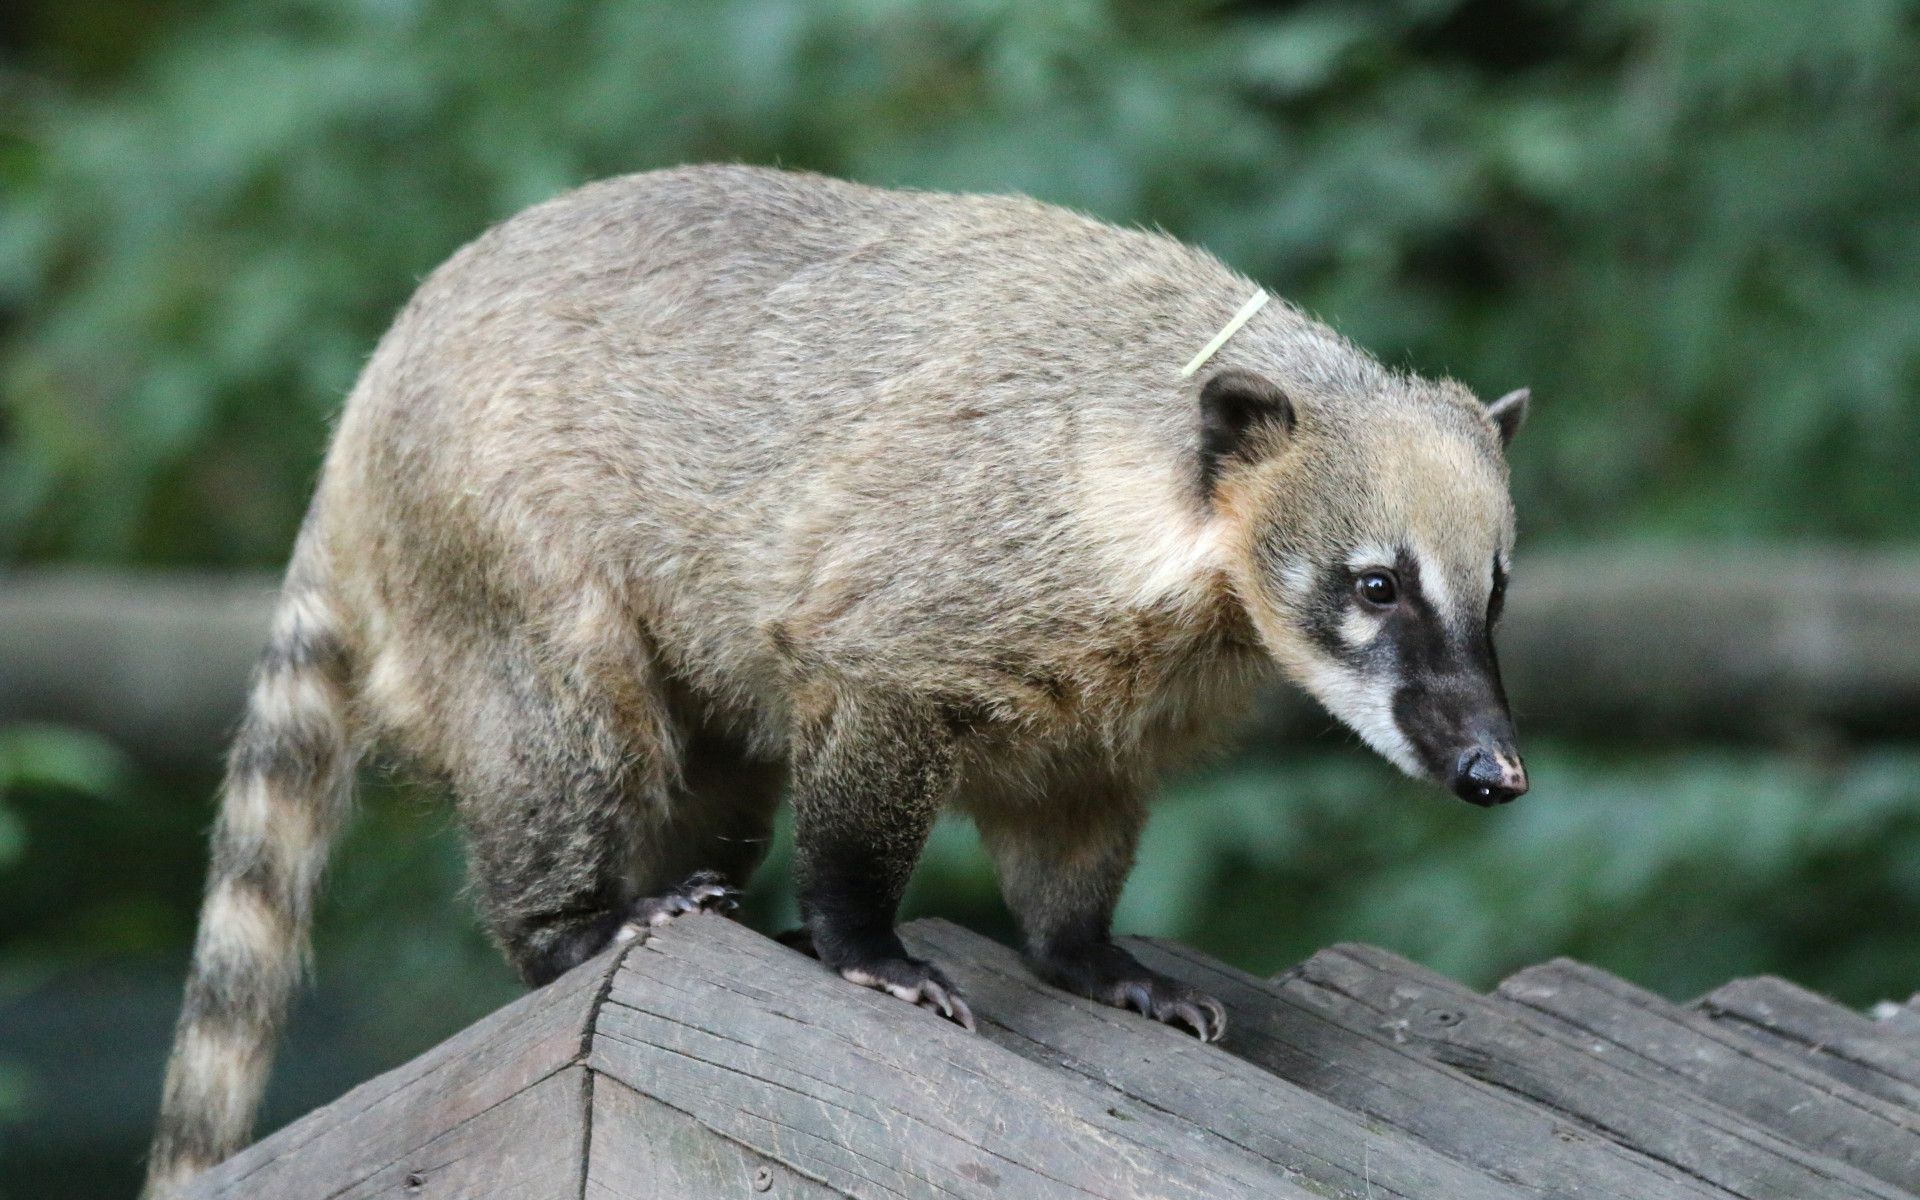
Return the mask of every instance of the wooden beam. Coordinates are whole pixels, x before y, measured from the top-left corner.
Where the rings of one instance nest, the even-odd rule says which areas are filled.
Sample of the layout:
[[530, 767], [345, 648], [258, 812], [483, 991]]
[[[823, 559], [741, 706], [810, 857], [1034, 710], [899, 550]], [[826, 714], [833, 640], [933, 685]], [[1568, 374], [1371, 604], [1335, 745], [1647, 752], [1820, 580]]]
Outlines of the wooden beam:
[[629, 1088], [677, 1109], [730, 1141], [798, 1173], [864, 1197], [1066, 1200], [1198, 1200], [1242, 1195], [1298, 1200], [1328, 1193], [1289, 1177], [1261, 1155], [1191, 1138], [1182, 1125], [1142, 1105], [1119, 1109], [1108, 1090], [1026, 1059], [925, 1011], [842, 980], [814, 961], [722, 918], [697, 914], [675, 921], [627, 956], [600, 1011], [589, 1066]]
[[1695, 1002], [1710, 1018], [1753, 1038], [1799, 1055], [1805, 1062], [1833, 1076], [1890, 1101], [1920, 1112], [1920, 1041], [1895, 1026], [1877, 1022], [1783, 979], [1765, 976], [1732, 981]]
[[578, 1197], [586, 1126], [584, 1056], [595, 1010], [618, 955], [610, 954], [504, 1007], [399, 1068], [370, 1080], [333, 1103], [288, 1125], [200, 1177], [187, 1195], [193, 1200], [251, 1200], [263, 1196], [297, 1200], [382, 1194], [448, 1200], [454, 1197]]
[[1229, 1007], [1230, 1023], [1224, 1049], [1384, 1126], [1398, 1129], [1475, 1168], [1550, 1200], [1726, 1200], [1726, 1193], [1678, 1166], [1619, 1144], [1546, 1107], [1433, 1058], [1405, 1040], [1379, 1032], [1376, 1022], [1312, 1005], [1290, 991], [1177, 944], [1146, 939], [1126, 939], [1126, 944], [1149, 966], [1209, 992]]
[[938, 962], [970, 997], [987, 1038], [1025, 1058], [1111, 1089], [1112, 1103], [1127, 1112], [1153, 1111], [1180, 1123], [1185, 1137], [1198, 1144], [1216, 1142], [1260, 1155], [1280, 1171], [1329, 1188], [1332, 1194], [1413, 1200], [1459, 1197], [1475, 1200], [1514, 1200], [1533, 1195], [1440, 1153], [1399, 1130], [1384, 1127], [1185, 1032], [1045, 986], [1033, 978], [1012, 950], [950, 923], [930, 920], [913, 923], [905, 932], [910, 950]]
[[1374, 946], [1345, 945], [1322, 951], [1275, 981], [1286, 991], [1354, 1021], [1368, 1023], [1406, 1045], [1514, 1095], [1580, 1122], [1593, 1132], [1670, 1164], [1746, 1200], [1777, 1200], [1782, 1197], [1819, 1197], [1823, 1200], [1911, 1200], [1906, 1192], [1848, 1165], [1785, 1141], [1748, 1119], [1675, 1086], [1670, 1079], [1635, 1069], [1630, 1057], [1590, 1053], [1590, 1047], [1526, 1017], [1524, 1009], [1475, 992]]
[[1694, 1010], [1680, 1006], [1588, 965], [1563, 959], [1522, 970], [1500, 984], [1498, 994], [1587, 1046], [1591, 1053], [1632, 1062], [1638, 1072], [1665, 1078], [1685, 1090], [1742, 1115], [1811, 1150], [1850, 1163], [1887, 1182], [1920, 1195], [1920, 1115], [1824, 1074], [1797, 1054], [1755, 1042]]
[[[970, 993], [982, 1032], [970, 1035], [927, 1011], [846, 982], [817, 963], [728, 919], [701, 913], [645, 933], [240, 1153], [189, 1188], [189, 1200], [270, 1196], [286, 1200], [624, 1200], [769, 1195], [815, 1200], [1218, 1200], [1249, 1195], [1284, 1200], [1765, 1200], [1911, 1200], [1914, 1115], [1857, 1095], [1818, 1071], [1746, 1043], [1745, 1034], [1572, 966], [1540, 967], [1509, 982], [1506, 997], [1483, 997], [1380, 950], [1339, 946], [1275, 981], [1259, 980], [1179, 945], [1129, 940], [1152, 965], [1215, 993], [1231, 1010], [1229, 1037], [1219, 1046], [1038, 984], [1012, 951], [944, 922], [918, 922], [905, 931], [913, 950], [938, 958]], [[1776, 1024], [1811, 1032], [1800, 996]]]
[[[1503, 664], [1523, 732], [1634, 739], [1802, 740], [1810, 734], [1920, 737], [1920, 561], [1914, 554], [1696, 549], [1523, 554], [1500, 637]], [[216, 761], [236, 720], [248, 671], [265, 638], [275, 585], [271, 576], [141, 573], [50, 568], [0, 575], [0, 721], [53, 720], [101, 731], [143, 759], [166, 767], [207, 768]], [[1267, 743], [1311, 737], [1333, 722], [1298, 694], [1281, 688], [1266, 702], [1249, 737]]]
[[588, 1158], [585, 1200], [694, 1200], [765, 1195], [782, 1200], [834, 1200], [848, 1195], [714, 1132], [688, 1114], [625, 1085], [613, 1077], [594, 1072], [592, 1079], [592, 1143]]

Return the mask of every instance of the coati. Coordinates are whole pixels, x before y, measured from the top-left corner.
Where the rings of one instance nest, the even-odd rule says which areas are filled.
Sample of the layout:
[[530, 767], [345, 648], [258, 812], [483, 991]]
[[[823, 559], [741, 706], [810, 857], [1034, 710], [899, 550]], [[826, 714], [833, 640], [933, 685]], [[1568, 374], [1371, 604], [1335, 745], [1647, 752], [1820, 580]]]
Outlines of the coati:
[[641, 926], [728, 904], [759, 861], [781, 795], [794, 804], [799, 902], [814, 951], [827, 968], [971, 1027], [969, 1007], [936, 965], [909, 957], [893, 929], [897, 903], [936, 814], [952, 808], [976, 822], [1038, 973], [1056, 985], [1216, 1039], [1225, 1023], [1215, 1000], [1144, 968], [1108, 936], [1158, 773], [1228, 730], [1275, 665], [1400, 767], [1488, 805], [1526, 790], [1492, 646], [1514, 535], [1503, 450], [1527, 410], [1524, 391], [1484, 406], [1459, 385], [1397, 374], [1284, 303], [1259, 310], [1189, 377], [1181, 370], [1256, 289], [1201, 250], [1018, 197], [887, 191], [788, 171], [709, 165], [592, 184], [510, 218], [456, 254], [423, 283], [379, 344], [341, 414], [229, 762], [203, 912], [149, 1168], [158, 1195], [245, 1143], [286, 997], [301, 967], [314, 891], [363, 749], [381, 747], [456, 797], [484, 920], [520, 976], [539, 986]]

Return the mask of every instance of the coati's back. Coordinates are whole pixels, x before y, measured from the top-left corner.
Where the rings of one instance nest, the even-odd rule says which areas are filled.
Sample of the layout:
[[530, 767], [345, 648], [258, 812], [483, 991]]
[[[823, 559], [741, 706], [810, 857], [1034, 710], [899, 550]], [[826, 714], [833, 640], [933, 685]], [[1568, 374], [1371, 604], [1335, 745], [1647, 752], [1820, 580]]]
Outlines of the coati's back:
[[[1191, 487], [1195, 428], [1166, 383], [1254, 287], [1207, 256], [1160, 236], [1120, 230], [1023, 198], [888, 192], [816, 177], [740, 167], [706, 167], [633, 176], [592, 185], [505, 222], [460, 253], [425, 284], [377, 353], [346, 411], [319, 504], [330, 540], [364, 592], [361, 607], [398, 606], [393, 623], [444, 626], [459, 596], [476, 612], [506, 606], [564, 610], [601, 584], [638, 610], [655, 648], [712, 696], [776, 710], [796, 663], [957, 694], [1007, 691], [1006, 659], [1055, 658], [1166, 586], [1164, 569], [1204, 516]], [[1275, 305], [1269, 321], [1307, 324]]]

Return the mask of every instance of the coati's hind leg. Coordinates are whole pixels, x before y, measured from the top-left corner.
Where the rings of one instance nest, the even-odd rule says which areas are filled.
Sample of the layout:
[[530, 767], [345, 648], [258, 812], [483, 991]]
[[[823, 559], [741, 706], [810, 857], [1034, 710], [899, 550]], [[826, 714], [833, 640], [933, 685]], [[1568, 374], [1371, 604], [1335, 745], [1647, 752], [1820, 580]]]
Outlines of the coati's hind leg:
[[899, 902], [938, 812], [952, 791], [956, 774], [951, 729], [938, 712], [908, 703], [857, 703], [843, 696], [830, 710], [802, 723], [794, 734], [793, 763], [797, 881], [801, 913], [819, 960], [847, 979], [930, 1009], [970, 1030], [975, 1028], [971, 1012], [953, 984], [932, 964], [909, 955], [893, 927]]
[[1226, 1012], [1216, 999], [1146, 967], [1111, 939], [1111, 917], [1132, 864], [1146, 810], [1136, 790], [1121, 781], [1094, 777], [1041, 802], [1007, 800], [972, 806], [974, 819], [999, 874], [1004, 897], [1022, 929], [1030, 965], [1046, 981], [1065, 990], [1186, 1028], [1205, 1041], [1217, 1041], [1225, 1032]]
[[617, 691], [595, 696], [565, 685], [517, 654], [495, 650], [482, 679], [463, 680], [470, 721], [457, 761], [447, 765], [465, 826], [477, 900], [493, 936], [524, 981], [538, 987], [596, 954], [628, 923], [651, 924], [684, 912], [730, 904], [732, 891], [716, 878], [692, 875], [711, 864], [689, 866], [671, 879], [654, 870], [643, 879], [636, 865], [669, 859], [660, 847], [683, 752], [661, 689], [645, 678], [624, 677]]
[[744, 887], [771, 847], [773, 822], [785, 777], [784, 766], [751, 759], [746, 744], [705, 722], [693, 721], [680, 740], [681, 770], [666, 807], [644, 824], [631, 874], [643, 899], [634, 904], [626, 929], [662, 924], [683, 913], [702, 910], [729, 912], [737, 906], [737, 887]]
[[732, 884], [744, 887], [766, 856], [772, 843], [772, 828], [786, 777], [785, 764], [751, 758], [746, 743], [704, 721], [684, 720], [679, 723], [680, 773], [657, 832], [649, 832], [641, 841], [634, 876], [644, 892], [679, 882], [698, 870], [715, 872]]

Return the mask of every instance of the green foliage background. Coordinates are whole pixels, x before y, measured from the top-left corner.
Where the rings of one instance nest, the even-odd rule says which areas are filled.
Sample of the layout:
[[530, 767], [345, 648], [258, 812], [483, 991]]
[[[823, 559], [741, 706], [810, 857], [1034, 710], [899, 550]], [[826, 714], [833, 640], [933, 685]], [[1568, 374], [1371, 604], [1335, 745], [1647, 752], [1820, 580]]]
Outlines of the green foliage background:
[[[494, 219], [592, 177], [700, 159], [776, 162], [887, 184], [1026, 193], [1201, 242], [1396, 363], [1457, 376], [1486, 394], [1531, 382], [1539, 402], [1515, 461], [1527, 543], [1727, 537], [1905, 543], [1920, 532], [1913, 480], [1920, 407], [1920, 8], [1907, 0], [1299, 0], [1271, 3], [972, 0], [101, 0], [82, 6], [15, 0], [0, 33], [0, 561], [271, 567], [284, 556], [333, 412], [377, 335], [419, 276]], [[1479, 983], [1550, 953], [1578, 953], [1678, 996], [1739, 972], [1778, 970], [1862, 1003], [1920, 983], [1920, 763], [1911, 747], [1624, 747], [1593, 731], [1533, 750], [1540, 792], [1498, 815], [1455, 811], [1336, 742], [1281, 759], [1251, 751], [1177, 786], [1154, 828], [1123, 916], [1267, 970], [1339, 937], [1377, 940]], [[190, 925], [210, 777], [161, 777], [92, 734], [37, 728], [0, 733], [0, 1022], [0, 1113], [20, 1195], [55, 1177], [64, 1195], [128, 1189]], [[441, 814], [416, 798], [379, 795], [350, 846], [321, 933], [322, 990], [303, 1012], [272, 1106], [281, 1118], [430, 1043], [512, 992], [458, 904], [459, 862]], [[914, 903], [993, 929], [1005, 924], [965, 830], [938, 839]], [[766, 918], [780, 917], [777, 868], [762, 892]]]

